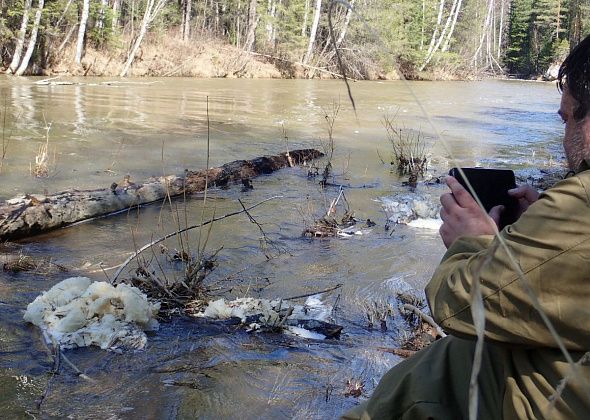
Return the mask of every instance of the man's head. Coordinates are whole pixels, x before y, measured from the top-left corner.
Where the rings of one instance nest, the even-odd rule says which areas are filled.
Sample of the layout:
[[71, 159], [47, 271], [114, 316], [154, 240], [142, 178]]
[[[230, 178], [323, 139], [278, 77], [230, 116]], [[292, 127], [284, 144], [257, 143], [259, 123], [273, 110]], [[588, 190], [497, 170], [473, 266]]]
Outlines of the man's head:
[[590, 35], [578, 45], [571, 52], [560, 67], [558, 78], [558, 86], [563, 93], [559, 113], [566, 125], [563, 144], [570, 169], [576, 170], [584, 159], [590, 158]]

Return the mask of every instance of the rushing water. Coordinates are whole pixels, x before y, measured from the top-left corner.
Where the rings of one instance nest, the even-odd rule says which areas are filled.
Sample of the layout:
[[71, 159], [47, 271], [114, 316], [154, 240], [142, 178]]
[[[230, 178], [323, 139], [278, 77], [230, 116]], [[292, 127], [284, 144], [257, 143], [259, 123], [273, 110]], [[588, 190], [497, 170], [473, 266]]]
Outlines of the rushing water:
[[[103, 79], [77, 79], [78, 85], [38, 86], [33, 78], [0, 78], [3, 152], [0, 197], [6, 199], [24, 193], [107, 186], [128, 174], [136, 181], [164, 173], [180, 173], [185, 169], [200, 169], [206, 166], [208, 129], [210, 141], [210, 166], [303, 147], [319, 147], [328, 138], [325, 113], [340, 107], [332, 135], [335, 141], [334, 182], [344, 184], [347, 201], [357, 217], [378, 222], [368, 234], [351, 238], [312, 240], [300, 237], [306, 222], [318, 216], [339, 193], [335, 188], [322, 191], [301, 167], [253, 179], [254, 189], [242, 193], [239, 187], [210, 191], [204, 213], [202, 195], [82, 224], [20, 242], [21, 252], [65, 266], [70, 272], [0, 274], [0, 411], [4, 418], [23, 418], [36, 407], [36, 401], [45, 393], [41, 417], [119, 418], [333, 418], [359, 401], [345, 395], [347, 379], [363, 381], [368, 395], [379, 377], [400, 359], [378, 348], [399, 346], [406, 325], [396, 316], [387, 332], [367, 329], [365, 303], [392, 301], [397, 292], [413, 291], [419, 295], [445, 250], [436, 232], [399, 225], [385, 232], [386, 215], [379, 199], [409, 192], [378, 156], [388, 159], [391, 151], [380, 119], [395, 115], [396, 126], [423, 132], [431, 161], [429, 175], [442, 175], [453, 165], [480, 165], [521, 169], [555, 164], [562, 159], [557, 89], [550, 84], [497, 81], [469, 82], [356, 82], [351, 85], [357, 109], [354, 114], [343, 84], [337, 81], [144, 79], [105, 84]], [[268, 251], [274, 256], [268, 261], [260, 248], [260, 231], [243, 214], [214, 224], [205, 247], [210, 251], [222, 246], [218, 267], [208, 280], [219, 296], [282, 298], [323, 290], [341, 283], [343, 287], [322, 297], [330, 305], [337, 303], [333, 321], [345, 328], [341, 339], [320, 341], [275, 334], [250, 334], [182, 318], [163, 323], [159, 332], [150, 335], [146, 351], [119, 354], [88, 348], [65, 352], [69, 359], [94, 381], [80, 379], [66, 366], [48, 383], [53, 362], [37, 330], [21, 321], [25, 307], [41, 292], [67, 276], [82, 275], [101, 281], [137, 247], [182, 226], [239, 209], [238, 197], [247, 205], [281, 195], [252, 212], [274, 244]], [[41, 144], [48, 140], [50, 165], [48, 178], [34, 179], [29, 172]], [[418, 187], [419, 192], [435, 200], [445, 188], [436, 185]], [[189, 242], [195, 250], [199, 232], [192, 232]], [[171, 239], [169, 248], [179, 246]]]

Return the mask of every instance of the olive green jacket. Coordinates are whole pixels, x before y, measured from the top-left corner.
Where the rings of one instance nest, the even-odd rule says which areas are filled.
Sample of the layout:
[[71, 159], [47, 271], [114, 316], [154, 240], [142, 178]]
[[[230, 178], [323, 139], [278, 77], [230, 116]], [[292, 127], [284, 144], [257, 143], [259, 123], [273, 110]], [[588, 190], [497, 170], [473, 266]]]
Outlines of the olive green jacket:
[[[590, 171], [586, 161], [579, 173], [558, 183], [551, 189], [541, 194], [538, 201], [531, 205], [518, 221], [508, 226], [499, 234], [506, 244], [508, 249], [499, 244], [499, 239], [492, 236], [461, 237], [451, 245], [426, 289], [427, 298], [434, 318], [446, 331], [455, 336], [474, 337], [475, 333], [471, 312], [470, 293], [474, 280], [480, 282], [485, 310], [485, 337], [491, 342], [507, 346], [511, 351], [505, 370], [506, 378], [503, 408], [504, 417], [551, 418], [590, 418], [590, 368], [584, 365], [577, 368], [578, 378], [569, 380], [562, 398], [553, 409], [549, 407], [549, 396], [553, 394], [561, 379], [571, 374], [571, 369], [559, 348], [562, 344], [577, 362], [590, 347]], [[554, 338], [536, 306], [536, 300], [559, 337], [560, 343]], [[525, 282], [519, 278], [508, 251], [514, 256], [516, 262], [524, 274]]]

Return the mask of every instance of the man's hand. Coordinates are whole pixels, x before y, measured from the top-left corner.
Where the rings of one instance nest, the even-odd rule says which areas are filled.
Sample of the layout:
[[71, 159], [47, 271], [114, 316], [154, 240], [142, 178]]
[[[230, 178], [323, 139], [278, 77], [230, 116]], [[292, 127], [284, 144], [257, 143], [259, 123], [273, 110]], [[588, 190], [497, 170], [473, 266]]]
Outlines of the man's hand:
[[489, 215], [479, 207], [477, 203], [465, 188], [452, 176], [446, 176], [445, 181], [452, 193], [446, 193], [442, 195], [440, 199], [442, 206], [440, 214], [443, 224], [439, 231], [444, 243], [447, 248], [460, 236], [469, 235], [475, 236], [489, 234], [494, 234], [498, 229], [501, 212], [504, 210], [504, 206], [497, 206], [491, 209]]
[[517, 187], [513, 189], [508, 190], [508, 194], [518, 200], [519, 206], [517, 213], [517, 219], [527, 210], [529, 206], [538, 200], [539, 195], [538, 191], [528, 184], [524, 184]]

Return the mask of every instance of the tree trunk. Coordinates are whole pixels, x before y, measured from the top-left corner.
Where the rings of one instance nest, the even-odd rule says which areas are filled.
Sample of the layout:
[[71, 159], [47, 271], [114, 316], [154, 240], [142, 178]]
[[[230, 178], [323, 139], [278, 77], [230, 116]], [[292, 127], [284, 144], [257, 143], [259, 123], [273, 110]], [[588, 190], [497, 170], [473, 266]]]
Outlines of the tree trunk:
[[192, 10], [192, 0], [183, 0], [182, 31], [182, 41], [188, 41], [190, 37], [190, 22]]
[[83, 7], [78, 30], [78, 34], [76, 48], [75, 63], [80, 65], [84, 50], [84, 40], [89, 13], [90, 0], [83, 0]]
[[321, 10], [321, 4], [322, 0], [316, 0], [316, 4], [315, 9], [314, 18], [311, 29], [308, 46], [306, 53], [303, 60], [303, 64], [308, 64], [311, 58], [312, 54], [318, 27], [319, 25]]
[[581, 10], [581, 4], [580, 0], [571, 0], [569, 7], [569, 21], [570, 23], [569, 36], [570, 52], [581, 40], [582, 27]]
[[301, 32], [301, 36], [303, 37], [306, 35], [307, 27], [308, 16], [309, 12], [310, 0], [305, 0], [304, 18], [303, 21]]
[[347, 11], [344, 22], [343, 27], [336, 42], [336, 47], [339, 47], [343, 40], [344, 40], [347, 30], [351, 17], [354, 6], [355, 0], [351, 0], [349, 6], [350, 4], [350, 8], [347, 8]]
[[255, 45], [257, 24], [258, 24], [257, 9], [257, 0], [251, 0], [249, 5], [248, 20], [248, 31], [244, 47], [244, 51], [253, 51], [254, 45]]
[[111, 27], [114, 32], [118, 26], [119, 22], [119, 18], [121, 5], [121, 0], [113, 0], [112, 5], [112, 18]]
[[276, 0], [268, 0], [268, 4], [267, 11], [269, 19], [266, 26], [267, 36], [267, 40], [269, 44], [274, 44], [275, 35], [274, 24], [276, 17]]
[[25, 72], [28, 66], [31, 57], [35, 48], [39, 26], [40, 25], [41, 17], [44, 6], [44, 0], [39, 0], [38, 4], [38, 8], [35, 13], [35, 17], [32, 31], [30, 37], [28, 46], [25, 54], [20, 65], [14, 75], [21, 76]]
[[124, 67], [119, 77], [125, 77], [127, 74], [134, 60], [135, 56], [146, 33], [149, 26], [154, 19], [160, 12], [166, 4], [168, 0], [147, 0], [146, 7], [140, 31], [130, 51]]
[[444, 10], [445, 0], [441, 0], [440, 3], [439, 8], [436, 25], [430, 42], [429, 48], [427, 52], [428, 57], [431, 53], [436, 41], [438, 38], [439, 28], [441, 24], [442, 20], [443, 12]]
[[450, 26], [452, 19], [454, 18], [458, 3], [460, 7], [461, 0], [454, 0], [450, 13], [446, 21], [445, 25], [441, 34], [434, 46], [431, 48], [429, 48], [429, 52], [424, 62], [418, 71], [422, 71], [426, 67], [440, 47], [441, 43], [445, 37], [447, 31]]
[[479, 58], [488, 29], [492, 12], [492, 9], [494, 4], [494, 0], [488, 0], [488, 8], [484, 25], [480, 39], [478, 48], [474, 54], [472, 60], [476, 68], [477, 66], [478, 58]]
[[442, 51], [444, 52], [448, 51], [452, 37], [456, 24], [460, 11], [462, 3], [462, 0], [459, 0], [459, 2], [456, 8], [451, 27], [444, 45], [443, 46]]
[[24, 46], [29, 16], [30, 11], [32, 3], [32, 0], [26, 0], [23, 9], [23, 15], [20, 29], [19, 30], [15, 49], [10, 66], [6, 71], [8, 74], [13, 73], [17, 70], [21, 60], [21, 57]]
[[204, 190], [206, 180], [209, 187], [222, 186], [249, 179], [258, 175], [271, 173], [279, 169], [320, 157], [322, 153], [314, 149], [304, 149], [273, 156], [260, 157], [252, 160], [238, 160], [216, 168], [194, 172], [188, 171], [182, 177], [173, 175], [148, 179], [144, 184], [133, 184], [127, 178], [126, 185], [119, 186], [115, 184], [104, 189], [88, 190], [70, 190], [49, 196], [35, 195], [27, 195], [9, 200], [0, 204], [0, 240], [4, 241], [27, 237], [85, 220], [116, 213], [126, 209], [164, 200], [171, 196], [179, 196]]
[[504, 14], [505, 0], [500, 0], [501, 2], [500, 19], [500, 23], [498, 37], [498, 45], [497, 56], [497, 60], [501, 60], [502, 44], [502, 40], [504, 29]]

